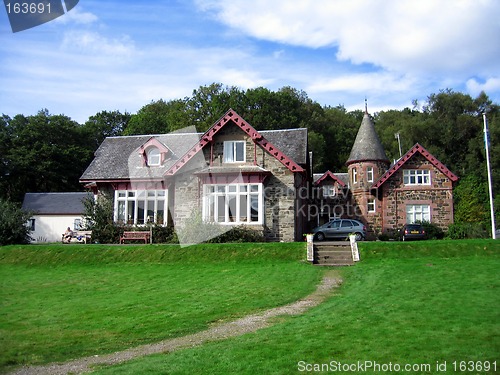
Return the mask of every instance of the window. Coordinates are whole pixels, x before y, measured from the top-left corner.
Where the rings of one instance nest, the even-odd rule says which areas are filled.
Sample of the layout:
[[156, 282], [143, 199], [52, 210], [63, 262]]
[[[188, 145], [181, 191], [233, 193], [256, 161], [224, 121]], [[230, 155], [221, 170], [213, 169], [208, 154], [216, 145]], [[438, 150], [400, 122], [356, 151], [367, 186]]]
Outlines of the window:
[[367, 181], [369, 182], [373, 182], [374, 180], [374, 172], [373, 167], [367, 167]]
[[422, 221], [430, 222], [431, 217], [430, 216], [430, 205], [407, 205], [406, 208], [406, 216], [407, 216], [406, 220], [407, 224], [412, 224], [416, 222], [424, 222]]
[[166, 224], [167, 190], [142, 190], [134, 191], [122, 190], [120, 191], [115, 191], [115, 203], [114, 216], [116, 222], [141, 225], [149, 223], [154, 223], [162, 225]]
[[161, 163], [161, 156], [160, 152], [158, 148], [154, 147], [155, 148], [151, 148], [147, 153], [147, 162], [148, 166], [159, 166]]
[[355, 184], [357, 183], [357, 172], [356, 168], [353, 168], [352, 171], [352, 183]]
[[337, 194], [336, 193], [334, 185], [325, 185], [322, 187], [323, 193], [323, 197], [333, 197]]
[[203, 215], [205, 221], [216, 222], [227, 224], [239, 224], [243, 223], [252, 224], [262, 224], [263, 220], [263, 201], [262, 184], [242, 184], [216, 185], [208, 184], [204, 186]]
[[431, 185], [430, 170], [417, 170], [413, 169], [415, 170], [404, 170], [403, 173], [404, 184], [407, 185]]
[[241, 162], [245, 162], [245, 141], [224, 141], [224, 162], [228, 163]]
[[74, 223], [73, 226], [75, 231], [82, 229], [81, 220], [82, 219], [74, 219]]
[[28, 219], [26, 224], [27, 228], [31, 231], [35, 231], [35, 219]]
[[375, 199], [368, 199], [367, 204], [367, 210], [369, 213], [373, 213], [377, 210], [376, 209]]
[[353, 225], [351, 221], [349, 220], [342, 220], [342, 222], [341, 227], [344, 228], [352, 227]]

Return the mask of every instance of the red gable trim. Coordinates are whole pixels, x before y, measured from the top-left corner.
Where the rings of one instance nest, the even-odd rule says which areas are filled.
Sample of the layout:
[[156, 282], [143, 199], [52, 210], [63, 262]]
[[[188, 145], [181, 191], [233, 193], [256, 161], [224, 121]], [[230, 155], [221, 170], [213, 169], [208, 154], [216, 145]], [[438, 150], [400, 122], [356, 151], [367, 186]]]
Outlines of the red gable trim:
[[318, 185], [328, 177], [329, 177], [339, 184], [340, 186], [344, 187], [347, 185], [334, 174], [330, 171], [329, 170], [323, 174], [315, 183], [315, 185]]
[[165, 172], [165, 176], [172, 176], [184, 166], [188, 161], [208, 144], [212, 141], [214, 136], [226, 125], [230, 122], [232, 122], [252, 138], [253, 141], [267, 151], [292, 172], [302, 172], [305, 170], [296, 163], [275, 146], [266, 139], [254, 128], [249, 124], [240, 116], [234, 111], [231, 108], [226, 114], [219, 119], [216, 123], [201, 136], [200, 141], [178, 160], [170, 169]]
[[458, 180], [458, 176], [454, 174], [443, 164], [428, 151], [424, 147], [417, 143], [404, 155], [387, 171], [381, 176], [377, 182], [372, 185], [372, 188], [379, 188], [414, 155], [418, 153], [425, 157], [428, 161], [444, 174], [452, 181], [455, 182]]

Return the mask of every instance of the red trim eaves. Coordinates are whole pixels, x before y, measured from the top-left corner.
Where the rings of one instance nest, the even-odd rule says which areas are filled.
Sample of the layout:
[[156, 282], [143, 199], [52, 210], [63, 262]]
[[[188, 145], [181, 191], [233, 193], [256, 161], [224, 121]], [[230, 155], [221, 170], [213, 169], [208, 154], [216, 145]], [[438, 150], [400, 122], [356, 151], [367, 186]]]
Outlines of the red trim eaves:
[[428, 161], [449, 178], [452, 182], [456, 182], [458, 180], [458, 176], [453, 173], [443, 164], [428, 151], [422, 146], [418, 143], [417, 143], [404, 155], [388, 170], [379, 178], [379, 180], [372, 185], [372, 189], [378, 188], [381, 186], [409, 160], [412, 156], [418, 153], [425, 157]]
[[339, 184], [340, 186], [344, 187], [347, 185], [333, 173], [331, 171], [327, 170], [315, 183], [315, 185], [318, 185], [327, 178], [329, 177]]
[[221, 117], [215, 124], [202, 135], [198, 143], [187, 152], [171, 167], [165, 172], [164, 176], [172, 176], [180, 170], [185, 164], [208, 144], [212, 141], [214, 136], [226, 125], [230, 122], [232, 122], [252, 138], [253, 141], [267, 151], [292, 172], [304, 172], [304, 169], [296, 163], [275, 146], [266, 139], [254, 128], [249, 124], [240, 116], [234, 110], [230, 109], [226, 114]]

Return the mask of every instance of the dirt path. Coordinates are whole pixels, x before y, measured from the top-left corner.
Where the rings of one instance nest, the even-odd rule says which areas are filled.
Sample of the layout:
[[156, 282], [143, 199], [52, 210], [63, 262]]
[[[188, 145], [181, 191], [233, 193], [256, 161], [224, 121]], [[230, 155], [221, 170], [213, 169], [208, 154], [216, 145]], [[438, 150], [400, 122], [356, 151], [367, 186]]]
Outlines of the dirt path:
[[341, 284], [342, 280], [337, 277], [333, 270], [328, 270], [321, 283], [313, 293], [302, 299], [288, 305], [267, 310], [257, 314], [249, 315], [234, 321], [220, 324], [203, 331], [193, 334], [177, 338], [166, 340], [153, 344], [148, 344], [126, 350], [105, 355], [95, 355], [64, 363], [58, 363], [41, 366], [23, 367], [11, 373], [13, 375], [54, 375], [79, 374], [92, 371], [92, 367], [96, 365], [113, 365], [150, 354], [171, 352], [177, 350], [197, 346], [207, 342], [220, 340], [245, 334], [272, 325], [271, 318], [282, 315], [298, 315], [319, 304], [330, 294], [332, 289]]

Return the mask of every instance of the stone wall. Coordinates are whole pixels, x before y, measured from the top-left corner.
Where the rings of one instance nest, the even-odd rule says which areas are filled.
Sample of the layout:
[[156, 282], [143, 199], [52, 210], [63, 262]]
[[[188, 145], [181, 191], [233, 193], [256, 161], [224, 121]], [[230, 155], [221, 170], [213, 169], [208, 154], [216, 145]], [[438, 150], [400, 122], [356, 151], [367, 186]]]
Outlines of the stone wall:
[[[446, 230], [449, 225], [453, 223], [453, 185], [451, 180], [429, 162], [426, 158], [419, 154], [416, 154], [387, 181], [381, 187], [381, 193], [384, 203], [383, 212], [383, 231], [389, 231], [397, 229], [406, 223], [406, 206], [417, 204], [429, 204], [431, 211], [431, 222]], [[431, 185], [425, 185], [405, 186], [403, 180], [403, 169], [427, 169], [431, 171]]]

